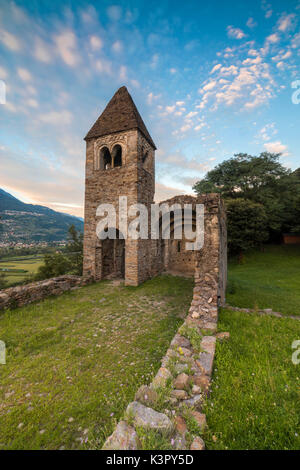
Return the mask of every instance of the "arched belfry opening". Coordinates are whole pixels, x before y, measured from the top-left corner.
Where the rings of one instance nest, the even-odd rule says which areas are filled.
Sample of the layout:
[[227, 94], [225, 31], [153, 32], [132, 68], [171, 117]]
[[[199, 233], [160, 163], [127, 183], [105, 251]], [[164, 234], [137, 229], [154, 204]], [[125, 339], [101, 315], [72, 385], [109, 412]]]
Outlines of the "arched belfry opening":
[[121, 145], [117, 144], [113, 147], [112, 153], [113, 165], [114, 169], [116, 167], [121, 167], [122, 165], [122, 149]]
[[106, 170], [111, 168], [112, 166], [112, 160], [111, 155], [108, 148], [106, 147], [102, 147], [104, 148], [101, 148], [99, 156], [99, 169], [102, 170]]

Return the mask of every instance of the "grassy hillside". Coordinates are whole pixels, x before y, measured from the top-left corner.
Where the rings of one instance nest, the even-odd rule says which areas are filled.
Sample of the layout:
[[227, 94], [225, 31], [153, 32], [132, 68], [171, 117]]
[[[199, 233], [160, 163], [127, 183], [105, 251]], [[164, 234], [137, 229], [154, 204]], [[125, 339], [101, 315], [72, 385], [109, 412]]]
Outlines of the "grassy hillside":
[[229, 264], [228, 284], [227, 295], [227, 302], [232, 305], [247, 308], [272, 308], [273, 310], [292, 315], [300, 315], [300, 246], [266, 246], [264, 252], [254, 252], [245, 256], [245, 262], [241, 265], [234, 261]]
[[0, 338], [6, 342], [8, 352], [7, 365], [0, 365], [0, 449], [19, 449], [100, 448], [104, 440], [112, 431], [115, 422], [121, 416], [128, 402], [132, 400], [139, 385], [150, 382], [160, 365], [160, 361], [189, 307], [192, 294], [192, 280], [162, 275], [136, 288], [115, 286], [109, 282], [102, 282], [32, 305], [0, 315]]
[[77, 230], [83, 231], [83, 221], [76, 217], [55, 211], [47, 207], [38, 205], [27, 204], [17, 199], [5, 191], [0, 188], [0, 241], [5, 243], [12, 242], [23, 242], [27, 243], [38, 242], [50, 242], [64, 240], [67, 238], [67, 234], [69, 226], [74, 224]]

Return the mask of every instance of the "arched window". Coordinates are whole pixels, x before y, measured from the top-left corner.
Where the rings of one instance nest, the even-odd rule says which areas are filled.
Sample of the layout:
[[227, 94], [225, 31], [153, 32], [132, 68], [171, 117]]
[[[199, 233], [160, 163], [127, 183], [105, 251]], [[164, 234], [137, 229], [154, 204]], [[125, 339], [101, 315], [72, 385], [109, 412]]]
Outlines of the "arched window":
[[122, 165], [122, 149], [121, 145], [117, 144], [113, 147], [112, 153], [113, 163], [113, 167], [121, 167]]
[[112, 166], [112, 159], [108, 148], [106, 147], [102, 147], [104, 148], [101, 148], [99, 156], [100, 163], [99, 168], [100, 166], [100, 170], [106, 170], [111, 168]]
[[147, 151], [143, 152], [142, 160], [144, 164], [145, 163], [148, 157], [148, 151]]

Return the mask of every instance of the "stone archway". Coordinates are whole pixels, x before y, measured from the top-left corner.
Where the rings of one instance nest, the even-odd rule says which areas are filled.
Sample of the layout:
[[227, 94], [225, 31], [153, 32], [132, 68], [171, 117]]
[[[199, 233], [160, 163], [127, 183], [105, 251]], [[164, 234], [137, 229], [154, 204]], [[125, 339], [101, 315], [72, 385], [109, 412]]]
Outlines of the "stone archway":
[[112, 230], [117, 234], [114, 238], [110, 237], [103, 240], [99, 240], [98, 246], [96, 248], [96, 279], [102, 279], [125, 278], [125, 240], [121, 232], [117, 228]]

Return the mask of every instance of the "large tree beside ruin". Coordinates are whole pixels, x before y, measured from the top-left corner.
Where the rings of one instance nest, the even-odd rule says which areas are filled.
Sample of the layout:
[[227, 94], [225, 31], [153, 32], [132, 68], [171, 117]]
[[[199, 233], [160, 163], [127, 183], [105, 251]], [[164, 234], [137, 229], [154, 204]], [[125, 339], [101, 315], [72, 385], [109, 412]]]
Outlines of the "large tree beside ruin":
[[[300, 226], [299, 216], [300, 198], [300, 185], [299, 170], [294, 172], [282, 165], [279, 160], [281, 155], [267, 152], [263, 152], [258, 156], [254, 156], [244, 153], [240, 153], [216, 166], [215, 168], [207, 173], [204, 178], [196, 183], [193, 188], [198, 194], [213, 192], [221, 193], [225, 200], [241, 199], [254, 202], [262, 205], [265, 211], [266, 217], [266, 228], [269, 234], [269, 238], [274, 238], [283, 232], [294, 232], [299, 230]], [[241, 231], [245, 230], [245, 226], [238, 229]]]

